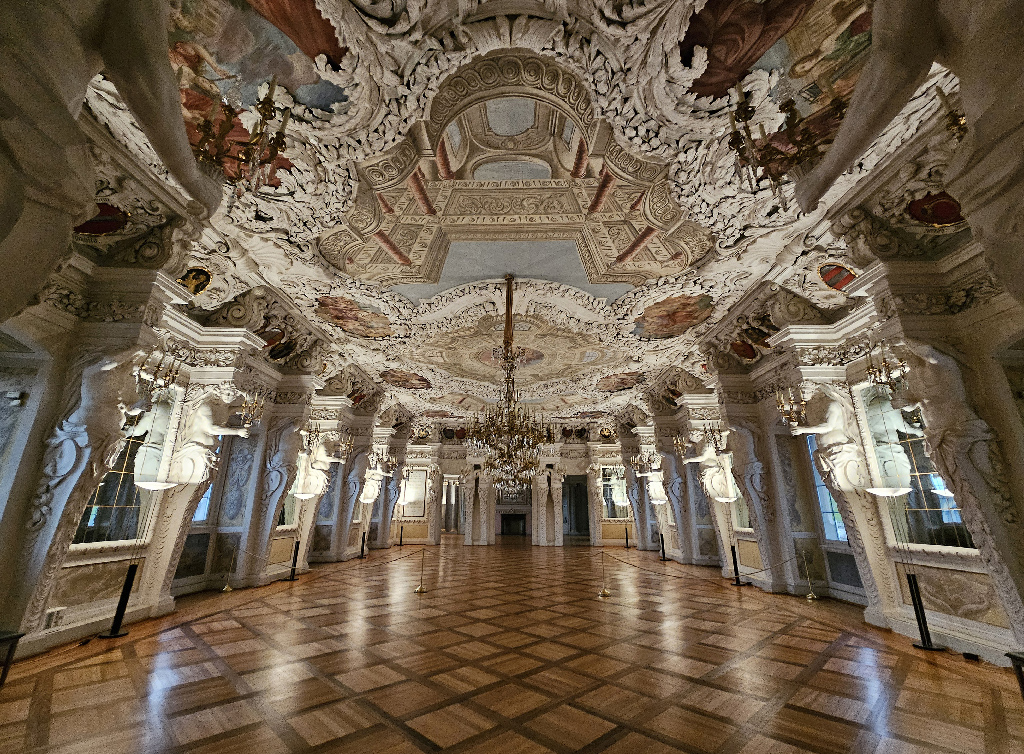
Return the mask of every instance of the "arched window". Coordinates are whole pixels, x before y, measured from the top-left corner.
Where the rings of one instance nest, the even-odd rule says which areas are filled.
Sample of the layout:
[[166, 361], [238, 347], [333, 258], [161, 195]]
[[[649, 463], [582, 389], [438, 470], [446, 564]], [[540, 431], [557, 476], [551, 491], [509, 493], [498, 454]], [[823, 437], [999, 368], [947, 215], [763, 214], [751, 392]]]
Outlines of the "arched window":
[[132, 436], [129, 431], [139, 423], [144, 413], [127, 417], [125, 427], [129, 435], [112, 469], [108, 471], [88, 502], [73, 540], [73, 544], [133, 540], [142, 536], [153, 492], [136, 488], [134, 482], [134, 470], [136, 454], [145, 441], [148, 433]]

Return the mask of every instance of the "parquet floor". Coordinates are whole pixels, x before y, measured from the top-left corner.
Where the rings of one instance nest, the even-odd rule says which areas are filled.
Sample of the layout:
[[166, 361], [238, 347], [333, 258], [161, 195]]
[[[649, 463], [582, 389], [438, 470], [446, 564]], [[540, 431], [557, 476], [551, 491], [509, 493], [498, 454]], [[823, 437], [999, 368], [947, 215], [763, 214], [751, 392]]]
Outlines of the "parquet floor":
[[[135, 625], [125, 639], [69, 647], [18, 663], [0, 697], [0, 752], [39, 751], [67, 753], [208, 752], [217, 754], [470, 752], [487, 754], [704, 752], [754, 754], [820, 753], [915, 754], [926, 751], [1013, 754], [1024, 752], [1024, 706], [1012, 673], [953, 655], [920, 653], [903, 637], [866, 626], [855, 607], [732, 588], [711, 569], [659, 563], [655, 553], [605, 549], [611, 598], [601, 600], [601, 550], [514, 545], [464, 548], [448, 537], [441, 548], [398, 547], [362, 560], [319, 567], [298, 582], [184, 599], [175, 615]], [[428, 593], [415, 595], [423, 557]]]

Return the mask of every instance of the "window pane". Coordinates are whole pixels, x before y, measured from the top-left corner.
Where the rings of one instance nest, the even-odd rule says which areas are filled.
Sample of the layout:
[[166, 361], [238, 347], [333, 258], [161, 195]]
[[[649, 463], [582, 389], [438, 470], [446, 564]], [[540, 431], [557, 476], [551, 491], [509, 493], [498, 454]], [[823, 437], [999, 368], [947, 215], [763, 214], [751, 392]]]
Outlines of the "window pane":
[[819, 474], [814, 458], [814, 454], [817, 449], [816, 436], [807, 434], [806, 439], [809, 453], [812, 461], [811, 465], [816, 496], [821, 514], [825, 536], [826, 540], [848, 542], [848, 536], [836, 502]]
[[745, 529], [751, 529], [749, 507], [742, 495], [733, 502], [733, 508], [734, 528]]
[[136, 539], [140, 535], [139, 528], [145, 517], [152, 493], [136, 488], [133, 471], [135, 460], [135, 455], [145, 439], [145, 434], [138, 437], [129, 437], [113, 468], [105, 474], [86, 506], [72, 544], [82, 544], [88, 542], [113, 542]]
[[296, 522], [297, 500], [290, 491], [286, 496], [279, 515], [278, 526], [293, 526]]
[[630, 518], [630, 511], [628, 499], [626, 493], [625, 479], [620, 470], [611, 468], [602, 468], [602, 484], [605, 518], [624, 519]]
[[208, 518], [213, 485], [212, 481], [208, 486], [195, 511], [192, 521], [194, 523], [205, 522]]
[[[141, 535], [140, 527], [144, 525], [151, 498], [151, 491], [138, 489], [134, 483], [135, 456], [147, 437], [145, 433], [137, 437], [129, 436], [113, 467], [105, 476], [89, 500], [73, 540], [73, 544], [133, 540]], [[125, 428], [131, 428], [138, 422], [142, 415], [128, 417]]]
[[920, 410], [915, 408], [901, 410], [893, 408], [887, 388], [874, 386], [865, 389], [864, 396], [868, 423], [882, 480], [882, 488], [909, 489], [906, 493], [887, 497], [894, 532], [898, 542], [966, 548], [974, 548], [973, 540], [962, 520], [959, 507], [927, 454], [923, 435], [924, 425]]

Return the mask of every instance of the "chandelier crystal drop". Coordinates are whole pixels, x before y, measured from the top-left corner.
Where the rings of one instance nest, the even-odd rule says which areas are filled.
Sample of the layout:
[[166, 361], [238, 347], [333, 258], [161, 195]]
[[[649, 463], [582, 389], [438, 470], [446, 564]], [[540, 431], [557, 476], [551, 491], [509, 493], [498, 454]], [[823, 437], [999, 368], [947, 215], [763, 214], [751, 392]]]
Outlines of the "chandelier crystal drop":
[[495, 356], [499, 358], [504, 374], [504, 394], [498, 402], [473, 420], [467, 430], [467, 443], [470, 450], [482, 454], [496, 490], [502, 493], [510, 493], [530, 485], [532, 479], [539, 469], [540, 446], [551, 440], [552, 432], [530, 412], [520, 405], [520, 397], [515, 385], [515, 370], [523, 361], [525, 354], [524, 349], [512, 347], [514, 333], [512, 313], [514, 275], [505, 276], [506, 286], [505, 325], [502, 349], [495, 349]]

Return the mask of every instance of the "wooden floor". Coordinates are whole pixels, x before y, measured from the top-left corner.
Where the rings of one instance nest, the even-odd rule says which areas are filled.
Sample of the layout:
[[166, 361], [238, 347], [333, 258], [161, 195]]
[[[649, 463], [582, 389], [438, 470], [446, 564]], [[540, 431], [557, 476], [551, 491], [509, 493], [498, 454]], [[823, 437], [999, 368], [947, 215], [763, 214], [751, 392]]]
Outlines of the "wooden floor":
[[[258, 754], [297, 752], [409, 753], [438, 751], [524, 754], [571, 751], [652, 754], [669, 751], [774, 754], [843, 752], [909, 754], [927, 751], [1014, 754], [1024, 753], [1024, 706], [1012, 673], [953, 655], [919, 653], [906, 638], [863, 625], [859, 609], [839, 603], [763, 594], [752, 587], [736, 590], [711, 569], [658, 563], [656, 553], [604, 549], [612, 598], [600, 600], [602, 550], [586, 548], [533, 548], [520, 537], [493, 547], [464, 548], [448, 537], [441, 548], [400, 548], [372, 553], [370, 559], [320, 567], [297, 582], [184, 599], [175, 615], [133, 626], [128, 638], [65, 648], [18, 663], [0, 697], [0, 752], [196, 752]], [[415, 595], [423, 556], [428, 593]]]

